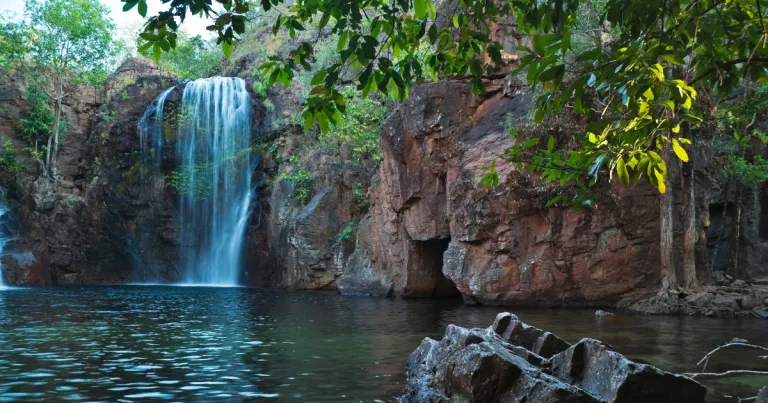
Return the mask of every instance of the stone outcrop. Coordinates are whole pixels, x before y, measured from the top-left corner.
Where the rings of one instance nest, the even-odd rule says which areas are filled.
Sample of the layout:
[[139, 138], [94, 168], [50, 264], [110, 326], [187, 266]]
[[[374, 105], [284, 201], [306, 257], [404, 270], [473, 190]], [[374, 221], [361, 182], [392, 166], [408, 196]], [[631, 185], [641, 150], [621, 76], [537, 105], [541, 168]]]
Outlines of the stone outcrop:
[[[659, 235], [659, 193], [646, 183], [625, 187], [615, 182], [598, 185], [592, 207], [577, 211], [570, 208], [545, 207], [546, 202], [559, 193], [559, 187], [499, 159], [498, 155], [518, 141], [507, 133], [509, 126], [525, 127], [529, 136], [546, 139], [552, 135], [560, 148], [569, 146], [570, 137], [584, 126], [577, 116], [559, 116], [534, 127], [528, 118], [533, 100], [528, 90], [509, 81], [489, 81], [487, 94], [475, 97], [463, 81], [443, 81], [414, 88], [408, 101], [396, 109], [384, 125], [380, 135], [383, 158], [369, 191], [370, 213], [361, 220], [355, 250], [347, 262], [338, 283], [341, 293], [386, 296], [422, 297], [461, 294], [468, 303], [544, 306], [619, 306], [651, 312], [701, 314], [728, 316], [736, 314], [762, 316], [765, 304], [761, 291], [746, 292], [752, 285], [736, 292], [715, 277], [718, 287], [703, 290], [713, 301], [682, 294], [679, 301], [663, 307], [634, 305], [658, 291], [660, 274]], [[705, 284], [727, 264], [734, 212], [715, 209], [719, 200], [727, 197], [711, 190], [716, 187], [699, 174], [697, 181], [697, 263], [700, 280]], [[760, 278], [766, 270], [756, 257], [768, 252], [768, 248], [757, 234], [763, 226], [760, 197], [743, 197], [753, 201], [741, 231], [753, 239], [741, 241], [739, 264], [744, 277]], [[479, 184], [484, 171], [495, 160], [500, 182], [493, 190]], [[676, 198], [675, 237], [682, 240], [683, 197]], [[676, 267], [682, 268], [682, 253], [676, 252]], [[671, 188], [680, 195], [679, 183], [671, 183]]]
[[[510, 313], [500, 313], [491, 327], [483, 329], [468, 329], [449, 325], [442, 340], [424, 339], [419, 347], [409, 357], [406, 368], [407, 382], [405, 393], [401, 398], [403, 402], [453, 402], [457, 401], [482, 402], [622, 402], [677, 403], [705, 401], [706, 388], [694, 380], [660, 370], [652, 366], [633, 362], [600, 341], [586, 338], [571, 346], [549, 333], [527, 326]], [[544, 351], [539, 347], [549, 339], [558, 341]], [[546, 353], [546, 357], [536, 353], [531, 348]]]
[[533, 101], [530, 96], [503, 82], [489, 84], [488, 96], [474, 96], [464, 82], [442, 81], [415, 89], [407, 102], [395, 111], [381, 131], [381, 145], [384, 157], [370, 190], [371, 214], [361, 221], [356, 249], [346, 266], [338, 287], [342, 292], [379, 295], [428, 296], [449, 294], [457, 289], [467, 300], [490, 304], [511, 304], [544, 305], [612, 303], [629, 293], [654, 286], [658, 279], [658, 209], [657, 194], [649, 187], [611, 187], [597, 208], [576, 212], [569, 208], [542, 208], [553, 193], [551, 188], [537, 177], [516, 170], [512, 163], [496, 166], [502, 182], [493, 190], [479, 185], [483, 165], [487, 166], [515, 141], [503, 126], [507, 119], [524, 120]]
[[[165, 200], [153, 200], [137, 181], [142, 167], [137, 166], [140, 150], [137, 123], [146, 108], [162, 90], [173, 84], [173, 79], [162, 75], [159, 68], [150, 60], [133, 58], [126, 61], [100, 89], [85, 86], [65, 85], [63, 117], [68, 124], [56, 161], [56, 176], [52, 178], [40, 177], [36, 164], [23, 149], [26, 145], [14, 133], [15, 123], [27, 105], [24, 96], [25, 79], [20, 69], [13, 73], [0, 91], [6, 96], [0, 101], [0, 136], [12, 142], [27, 169], [15, 175], [3, 174], [1, 184], [7, 189], [15, 239], [6, 249], [7, 255], [3, 257], [3, 274], [7, 283], [17, 285], [53, 285], [119, 283], [133, 281], [162, 281], [173, 277], [172, 265], [165, 265], [174, 259], [169, 241], [173, 230], [170, 204]], [[138, 246], [142, 237], [148, 237], [153, 248], [150, 253], [159, 260], [150, 274], [135, 270], [143, 252]]]
[[[249, 268], [255, 275], [251, 283], [263, 286], [290, 289], [314, 289], [335, 290], [343, 268], [354, 248], [354, 236], [358, 217], [364, 213], [367, 206], [361, 203], [360, 192], [368, 187], [374, 163], [370, 161], [353, 161], [347, 153], [337, 154], [334, 150], [325, 149], [300, 132], [289, 132], [284, 134], [274, 144], [279, 144], [278, 154], [272, 163], [280, 165], [272, 174], [276, 177], [271, 187], [265, 190], [269, 212], [265, 218], [267, 231], [267, 249], [260, 249], [266, 252], [269, 264], [257, 273]], [[297, 200], [295, 195], [297, 184], [288, 179], [300, 169], [308, 175], [307, 183], [301, 184], [311, 196], [306, 200]]]

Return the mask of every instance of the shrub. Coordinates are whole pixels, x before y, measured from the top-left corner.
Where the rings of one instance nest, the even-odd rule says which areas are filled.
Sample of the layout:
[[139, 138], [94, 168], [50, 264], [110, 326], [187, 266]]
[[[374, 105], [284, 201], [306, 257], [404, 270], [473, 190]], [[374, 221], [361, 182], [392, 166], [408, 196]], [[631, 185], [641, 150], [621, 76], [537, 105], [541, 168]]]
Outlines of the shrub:
[[357, 221], [351, 220], [345, 227], [337, 236], [336, 239], [341, 242], [349, 241], [353, 238], [356, 232], [357, 226]]
[[293, 156], [288, 163], [294, 168], [290, 173], [283, 173], [280, 178], [287, 181], [291, 184], [292, 189], [290, 197], [303, 205], [307, 204], [312, 199], [312, 188], [314, 177], [315, 176], [300, 164], [297, 157]]
[[5, 141], [3, 148], [3, 154], [0, 160], [0, 170], [4, 172], [16, 173], [22, 170], [24, 166], [21, 162], [16, 159], [16, 152], [12, 145], [10, 141]]
[[357, 160], [364, 160], [368, 159], [378, 162], [382, 157], [379, 142], [379, 132], [383, 122], [391, 110], [391, 104], [378, 100], [375, 96], [363, 97], [350, 86], [342, 91], [347, 101], [345, 114], [341, 115], [341, 120], [321, 137], [326, 144], [335, 143], [335, 139], [350, 146], [353, 158]]

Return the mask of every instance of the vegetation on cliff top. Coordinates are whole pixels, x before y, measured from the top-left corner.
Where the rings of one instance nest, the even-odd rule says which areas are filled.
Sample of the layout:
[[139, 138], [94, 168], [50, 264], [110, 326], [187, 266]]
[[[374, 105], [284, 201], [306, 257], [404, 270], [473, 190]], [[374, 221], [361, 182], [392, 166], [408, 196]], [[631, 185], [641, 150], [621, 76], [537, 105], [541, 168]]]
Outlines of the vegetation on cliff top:
[[[40, 173], [46, 176], [55, 176], [55, 162], [61, 141], [64, 137], [68, 123], [63, 115], [64, 100], [73, 92], [73, 88], [65, 88], [65, 82], [70, 85], [99, 83], [106, 78], [109, 62], [115, 53], [115, 43], [112, 38], [113, 24], [106, 7], [97, 0], [49, 0], [42, 2], [35, 0], [27, 0], [25, 7], [25, 20], [15, 21], [5, 17], [0, 28], [0, 66], [5, 67], [22, 67], [28, 81], [27, 96], [30, 107], [25, 112], [18, 127], [20, 135], [26, 140], [32, 155], [39, 163]], [[35, 63], [35, 68], [26, 65], [27, 60]], [[53, 104], [52, 113], [48, 104]]]
[[[702, 123], [702, 112], [696, 107], [699, 93], [727, 95], [744, 81], [765, 83], [768, 51], [763, 46], [767, 38], [760, 1], [685, 0], [681, 1], [593, 0], [507, 1], [499, 4], [466, 0], [439, 14], [432, 0], [399, 1], [391, 4], [379, 2], [299, 2], [287, 11], [280, 0], [264, 0], [260, 6], [264, 11], [277, 10], [272, 32], [283, 30], [292, 38], [305, 36], [287, 56], [270, 56], [262, 68], [270, 83], [283, 82], [287, 87], [299, 70], [315, 70], [303, 116], [307, 127], [316, 121], [324, 132], [339, 121], [346, 108], [346, 97], [337, 88], [348, 83], [345, 73], [350, 69], [356, 71], [353, 80], [364, 96], [374, 89], [403, 100], [411, 86], [431, 78], [466, 76], [476, 93], [483, 91], [484, 80], [503, 67], [502, 45], [492, 38], [489, 21], [514, 18], [520, 31], [532, 36], [532, 46], [518, 46], [522, 55], [516, 72], [524, 72], [531, 86], [544, 89], [537, 102], [536, 121], [567, 108], [591, 118], [576, 149], [563, 150], [555, 146], [553, 139], [533, 139], [504, 151], [504, 159], [541, 173], [549, 181], [577, 184], [578, 192], [575, 198], [563, 194], [552, 201], [591, 205], [589, 188], [596, 183], [603, 169], [626, 185], [645, 176], [663, 194], [666, 190], [667, 165], [672, 153], [685, 163], [689, 160], [690, 130]], [[240, 0], [221, 0], [224, 11], [218, 14], [212, 5], [190, 1], [174, 2], [169, 11], [150, 17], [141, 36], [157, 55], [174, 46], [176, 30], [188, 13], [217, 17], [209, 29], [217, 33], [225, 54], [230, 56], [237, 37], [245, 32], [247, 18], [254, 5]], [[337, 37], [338, 62], [315, 69], [315, 45], [327, 29]], [[125, 0], [127, 10], [138, 4], [141, 15], [143, 1]], [[496, 183], [495, 170], [491, 165], [486, 183]], [[311, 27], [317, 34], [302, 34]]]

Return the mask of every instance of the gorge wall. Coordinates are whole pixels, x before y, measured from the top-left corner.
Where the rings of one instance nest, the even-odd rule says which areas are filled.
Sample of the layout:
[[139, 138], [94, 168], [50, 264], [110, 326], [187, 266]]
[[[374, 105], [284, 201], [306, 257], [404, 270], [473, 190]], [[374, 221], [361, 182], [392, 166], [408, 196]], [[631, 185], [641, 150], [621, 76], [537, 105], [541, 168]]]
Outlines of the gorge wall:
[[[395, 109], [380, 131], [382, 162], [356, 160], [343, 143], [333, 152], [318, 146], [316, 137], [285, 121], [301, 107], [301, 93], [291, 88], [268, 93], [277, 108], [264, 108], [265, 98], [254, 94], [252, 142], [258, 156], [251, 186], [256, 191], [248, 227], [243, 284], [288, 289], [326, 289], [348, 294], [415, 297], [461, 296], [469, 303], [548, 306], [607, 305], [630, 302], [659, 289], [659, 206], [657, 190], [643, 184], [627, 188], [615, 184], [602, 187], [592, 209], [544, 208], [557, 187], [509, 164], [498, 164], [499, 186], [492, 189], [479, 185], [483, 168], [514, 142], [506, 126], [527, 121], [533, 99], [527, 89], [509, 80], [489, 81], [487, 94], [474, 96], [463, 81], [440, 81], [413, 89], [409, 100]], [[141, 160], [137, 122], [159, 94], [177, 83], [145, 59], [129, 59], [101, 89], [71, 86], [63, 111], [72, 124], [57, 161], [58, 176], [52, 180], [41, 178], [13, 130], [25, 106], [23, 76], [13, 71], [0, 89], [0, 134], [26, 159], [24, 172], [0, 175], [11, 207], [16, 238], [2, 263], [5, 283], [17, 285], [58, 285], [180, 281], [176, 216], [178, 197], [165, 179], [176, 167], [173, 132], [166, 128], [159, 171], [149, 175]], [[697, 264], [704, 284], [731, 284], [722, 272], [733, 255], [736, 196], [721, 184], [697, 176]], [[738, 260], [746, 278], [761, 279], [767, 272], [761, 256], [768, 256], [766, 187], [747, 190]], [[295, 184], [287, 179], [301, 168], [312, 176], [305, 201], [294, 198]], [[551, 125], [542, 125], [536, 135], [555, 135], [565, 143], [571, 133]], [[166, 99], [172, 105], [180, 101], [182, 82]], [[746, 305], [745, 296], [726, 303]], [[766, 303], [755, 294], [755, 307]], [[676, 217], [683, 217], [679, 199]], [[248, 78], [242, 70], [229, 73]], [[712, 302], [714, 296], [695, 299]], [[680, 224], [675, 236], [683, 236]]]
[[613, 187], [607, 192], [610, 197], [594, 209], [577, 212], [570, 209], [541, 208], [551, 196], [552, 187], [528, 173], [516, 171], [513, 164], [499, 164], [500, 185], [492, 190], [480, 185], [481, 167], [487, 166], [514, 141], [503, 125], [508, 115], [519, 121], [525, 118], [533, 101], [530, 95], [503, 82], [494, 83], [486, 97], [474, 96], [463, 81], [445, 81], [420, 87], [386, 122], [381, 135], [384, 158], [370, 191], [372, 202], [371, 212], [361, 223], [356, 250], [345, 268], [339, 287], [342, 292], [381, 295], [428, 296], [449, 293], [451, 283], [469, 301], [491, 304], [527, 304], [536, 305], [581, 304], [614, 301], [626, 294], [654, 286], [658, 279], [658, 248], [654, 240], [658, 238], [658, 205], [656, 194], [648, 187], [625, 188]]
[[[136, 281], [156, 281], [174, 276], [174, 257], [166, 245], [174, 243], [174, 229], [169, 200], [151, 198], [142, 190], [138, 180], [139, 142], [136, 123], [161, 90], [172, 83], [172, 78], [162, 74], [155, 64], [143, 59], [128, 59], [101, 89], [67, 84], [62, 116], [69, 124], [55, 164], [57, 175], [51, 180], [41, 177], [35, 162], [24, 149], [26, 145], [15, 133], [16, 124], [26, 107], [24, 66], [10, 72], [0, 88], [0, 134], [5, 141], [11, 141], [25, 167], [21, 173], [1, 175], [2, 184], [8, 191], [15, 232], [15, 238], [7, 255], [3, 257], [3, 274], [8, 285], [53, 285], [121, 283]], [[138, 247], [141, 238], [149, 238], [150, 251], [141, 251]], [[138, 264], [141, 255], [152, 256], [152, 262]]]

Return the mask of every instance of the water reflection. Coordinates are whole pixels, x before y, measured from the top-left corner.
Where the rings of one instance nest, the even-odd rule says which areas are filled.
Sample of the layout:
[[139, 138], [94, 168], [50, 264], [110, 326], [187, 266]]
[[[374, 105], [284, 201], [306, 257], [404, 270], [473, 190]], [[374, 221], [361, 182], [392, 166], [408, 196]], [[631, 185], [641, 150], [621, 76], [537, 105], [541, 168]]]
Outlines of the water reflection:
[[[459, 301], [397, 300], [339, 296], [328, 293], [285, 293], [238, 288], [118, 287], [65, 289], [12, 289], [0, 293], [0, 401], [41, 400], [108, 401], [127, 402], [153, 400], [195, 401], [247, 401], [268, 399], [291, 402], [393, 401], [403, 386], [405, 360], [424, 336], [440, 337], [446, 325], [453, 322], [464, 326], [488, 326], [500, 309], [462, 306]], [[592, 311], [556, 310], [515, 310], [528, 323], [553, 331], [572, 342], [586, 336], [598, 337], [631, 357], [675, 371], [689, 371], [703, 354], [717, 344], [738, 336], [755, 341], [768, 340], [768, 330], [761, 321], [721, 320], [620, 315], [595, 320]], [[710, 369], [719, 370], [742, 366], [752, 357], [731, 355], [712, 363]], [[759, 380], [748, 380], [746, 384], [715, 385], [718, 393], [733, 393]]]

